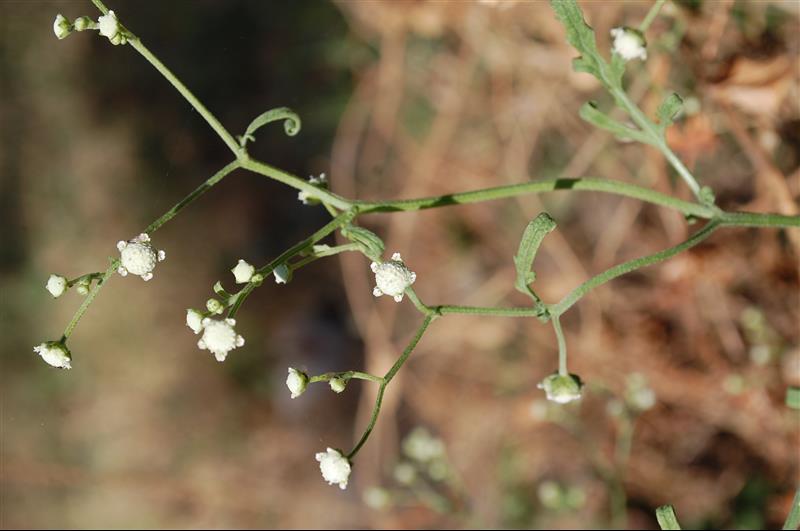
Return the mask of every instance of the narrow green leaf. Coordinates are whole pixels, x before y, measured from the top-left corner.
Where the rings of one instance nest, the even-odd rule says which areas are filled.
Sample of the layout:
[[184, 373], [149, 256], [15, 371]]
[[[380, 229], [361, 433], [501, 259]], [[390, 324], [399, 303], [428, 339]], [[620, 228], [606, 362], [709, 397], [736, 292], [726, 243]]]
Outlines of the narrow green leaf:
[[674, 509], [672, 505], [665, 505], [656, 509], [656, 518], [662, 530], [680, 530], [681, 528]]
[[598, 53], [594, 31], [585, 21], [581, 10], [575, 0], [551, 0], [551, 5], [558, 19], [565, 27], [568, 41], [582, 56], [573, 60], [573, 66], [576, 71], [589, 73], [597, 77], [601, 77], [601, 71], [604, 61]]
[[381, 238], [374, 233], [365, 228], [351, 225], [343, 228], [341, 231], [343, 236], [352, 242], [361, 246], [367, 256], [374, 260], [380, 260], [385, 250], [385, 245]]
[[612, 133], [620, 140], [627, 141], [633, 140], [648, 144], [651, 144], [649, 137], [642, 132], [629, 126], [623, 124], [615, 120], [599, 110], [594, 102], [587, 102], [580, 109], [579, 114], [582, 119], [594, 125], [599, 128], [606, 130]]
[[800, 410], [800, 387], [788, 387], [785, 400], [787, 406], [791, 408]]
[[800, 488], [796, 492], [792, 502], [792, 506], [785, 522], [782, 528], [784, 530], [797, 530], [800, 526]]
[[671, 93], [660, 105], [657, 110], [657, 117], [659, 122], [658, 126], [663, 135], [664, 130], [672, 124], [682, 109], [683, 107], [683, 99], [676, 93]]
[[529, 286], [535, 279], [535, 275], [532, 270], [532, 265], [539, 248], [545, 236], [556, 228], [556, 223], [548, 213], [542, 212], [535, 219], [528, 223], [521, 239], [517, 253], [514, 257], [516, 272], [515, 288], [519, 291], [533, 298], [538, 303], [542, 302]]
[[248, 141], [255, 141], [254, 133], [263, 126], [275, 121], [284, 120], [284, 127], [285, 133], [289, 136], [295, 136], [301, 130], [301, 119], [296, 113], [287, 107], [282, 107], [269, 110], [256, 117], [249, 125], [244, 135], [238, 137], [239, 142], [242, 147], [246, 145]]

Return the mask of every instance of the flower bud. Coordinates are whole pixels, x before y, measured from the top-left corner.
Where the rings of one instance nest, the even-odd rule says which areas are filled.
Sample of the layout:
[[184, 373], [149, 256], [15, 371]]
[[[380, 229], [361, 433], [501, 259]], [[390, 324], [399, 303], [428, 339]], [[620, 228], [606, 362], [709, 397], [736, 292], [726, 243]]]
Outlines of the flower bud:
[[33, 351], [39, 354], [45, 362], [54, 367], [64, 369], [71, 369], [71, 353], [64, 343], [53, 341], [49, 341], [34, 347]]
[[304, 393], [308, 384], [308, 376], [303, 372], [290, 367], [288, 370], [288, 374], [286, 384], [291, 393], [291, 397], [292, 399], [296, 398]]
[[66, 291], [67, 287], [67, 279], [61, 275], [51, 274], [46, 284], [46, 288], [54, 298], [58, 298]]
[[202, 326], [203, 317], [202, 313], [194, 309], [187, 309], [186, 322], [187, 326], [196, 334], [198, 334], [202, 331], [203, 325]]
[[53, 29], [54, 33], [59, 40], [66, 38], [72, 31], [72, 26], [69, 21], [62, 14], [58, 14], [55, 19], [53, 25]]
[[341, 378], [332, 378], [329, 383], [331, 390], [338, 394], [343, 392], [345, 390], [347, 382]]
[[235, 278], [235, 282], [238, 284], [242, 284], [250, 282], [253, 276], [256, 268], [244, 260], [240, 259], [235, 267], [231, 271]]
[[206, 306], [209, 312], [213, 314], [222, 314], [224, 310], [224, 305], [218, 299], [211, 298], [206, 302]]
[[277, 284], [285, 284], [289, 282], [292, 277], [292, 273], [288, 266], [281, 264], [273, 270], [274, 279]]
[[543, 380], [538, 385], [539, 388], [544, 390], [548, 400], [563, 404], [580, 399], [583, 385], [579, 377], [573, 374], [565, 375], [554, 373]]
[[87, 29], [94, 29], [96, 26], [95, 22], [90, 18], [86, 16], [83, 16], [76, 18], [73, 24], [75, 31], [83, 31]]

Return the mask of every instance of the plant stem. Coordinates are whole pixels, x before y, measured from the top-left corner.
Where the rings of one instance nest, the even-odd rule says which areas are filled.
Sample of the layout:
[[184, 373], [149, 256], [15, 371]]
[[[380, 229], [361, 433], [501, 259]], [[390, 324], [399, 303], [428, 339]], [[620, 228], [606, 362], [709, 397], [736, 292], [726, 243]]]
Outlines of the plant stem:
[[[157, 71], [163, 75], [190, 104], [207, 122], [223, 141], [237, 158], [241, 157], [245, 152], [223, 125], [219, 121], [181, 81], [142, 43], [140, 39], [125, 28], [129, 44], [153, 66]], [[108, 9], [101, 0], [91, 0], [94, 4], [104, 15], [108, 13]]]
[[437, 317], [434, 315], [427, 315], [411, 340], [395, 363], [384, 376], [378, 391], [369, 422], [365, 430], [360, 439], [348, 455], [347, 458], [351, 460], [366, 442], [373, 430], [380, 412], [383, 397], [386, 387], [407, 360], [413, 350], [414, 350], [430, 324]]
[[565, 337], [560, 323], [559, 316], [557, 315], [551, 318], [557, 339], [559, 356], [559, 376], [568, 376], [567, 359], [567, 349]]
[[[305, 249], [315, 244], [343, 225], [350, 222], [356, 214], [351, 210], [343, 212], [307, 238], [296, 244], [285, 251], [275, 259], [255, 272], [266, 278], [274, 269]], [[252, 291], [257, 287], [255, 283], [249, 283], [237, 293], [233, 296], [234, 300], [228, 313], [228, 317], [234, 317], [239, 308]]]
[[346, 380], [353, 379], [357, 379], [369, 381], [380, 384], [384, 384], [384, 380], [382, 377], [371, 375], [371, 374], [359, 371], [345, 371], [343, 372], [331, 372], [318, 375], [309, 378], [309, 383], [327, 382], [334, 378], [341, 378]]
[[109, 266], [89, 292], [68, 324], [64, 331], [61, 341], [63, 343], [69, 338], [76, 326], [91, 304], [110, 276], [114, 274], [119, 266], [119, 259], [112, 259]]
[[624, 274], [665, 260], [698, 244], [710, 236], [720, 225], [718, 221], [712, 220], [689, 238], [680, 244], [647, 256], [631, 260], [613, 267], [589, 279], [576, 288], [556, 304], [550, 307], [550, 313], [553, 318], [561, 315], [592, 289]]
[[296, 176], [265, 163], [254, 159], [247, 158], [240, 163], [242, 167], [255, 173], [263, 175], [299, 190], [304, 191], [317, 198], [328, 205], [344, 210], [349, 210], [353, 206], [354, 202], [349, 201], [325, 189], [315, 186], [308, 182]]
[[603, 192], [629, 197], [680, 211], [684, 214], [707, 219], [714, 215], [714, 211], [706, 206], [686, 201], [646, 188], [620, 181], [587, 177], [585, 178], [560, 178], [534, 181], [518, 184], [501, 186], [466, 192], [421, 198], [390, 201], [353, 201], [361, 214], [378, 212], [414, 211], [445, 206], [467, 204], [513, 197], [534, 193], [542, 193], [567, 190]]
[[179, 212], [184, 208], [193, 202], [204, 193], [233, 171], [241, 166], [238, 161], [233, 161], [218, 171], [207, 180], [160, 217], [149, 225], [144, 232], [150, 235], [173, 218]]
[[658, 14], [664, 4], [667, 0], [656, 0], [656, 2], [652, 5], [645, 18], [639, 26], [638, 29], [641, 33], [645, 33]]

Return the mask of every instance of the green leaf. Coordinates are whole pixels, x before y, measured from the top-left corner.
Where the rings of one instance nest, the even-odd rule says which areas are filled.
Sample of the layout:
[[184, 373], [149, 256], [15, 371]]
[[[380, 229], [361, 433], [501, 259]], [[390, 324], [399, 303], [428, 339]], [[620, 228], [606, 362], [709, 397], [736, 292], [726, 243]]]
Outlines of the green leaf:
[[785, 401], [787, 406], [791, 408], [800, 410], [800, 387], [790, 387], [787, 389]]
[[656, 509], [656, 518], [662, 530], [680, 530], [681, 528], [674, 509], [672, 505], [664, 505]]
[[568, 42], [583, 55], [573, 61], [573, 66], [576, 71], [586, 72], [599, 77], [599, 69], [598, 60], [603, 63], [603, 59], [599, 55], [597, 48], [594, 31], [585, 21], [582, 13], [575, 0], [551, 0], [551, 5], [555, 12], [558, 19], [566, 29]]
[[798, 489], [795, 494], [790, 511], [782, 528], [784, 530], [797, 530], [800, 526], [800, 489]]
[[599, 110], [594, 102], [587, 102], [580, 109], [579, 114], [582, 119], [600, 128], [608, 131], [612, 133], [621, 140], [626, 141], [634, 140], [648, 144], [652, 143], [647, 135], [640, 131], [615, 120]]
[[596, 77], [607, 87], [621, 87], [621, 80], [625, 64], [617, 62], [609, 66], [598, 51], [594, 30], [586, 23], [580, 8], [575, 0], [550, 0], [556, 16], [566, 30], [568, 42], [582, 55], [573, 60], [573, 67], [575, 71], [588, 73]]
[[253, 120], [248, 127], [244, 135], [238, 137], [239, 143], [244, 148], [248, 141], [255, 141], [254, 133], [263, 126], [275, 121], [284, 120], [284, 127], [285, 133], [289, 136], [294, 136], [299, 133], [302, 124], [299, 116], [293, 111], [287, 107], [281, 107], [264, 112]]
[[535, 274], [532, 270], [532, 265], [539, 248], [545, 236], [556, 228], [556, 223], [548, 213], [542, 212], [535, 219], [528, 223], [521, 239], [517, 253], [514, 257], [516, 272], [515, 288], [519, 291], [533, 298], [536, 303], [542, 302], [529, 286], [535, 279]]
[[666, 128], [673, 124], [675, 119], [681, 111], [683, 107], [683, 99], [676, 93], [672, 93], [665, 99], [657, 109], [658, 127], [662, 134]]
[[381, 258], [385, 250], [385, 245], [381, 238], [374, 233], [362, 227], [351, 225], [343, 228], [341, 231], [343, 236], [352, 242], [361, 246], [364, 253], [370, 258], [377, 261], [381, 260]]

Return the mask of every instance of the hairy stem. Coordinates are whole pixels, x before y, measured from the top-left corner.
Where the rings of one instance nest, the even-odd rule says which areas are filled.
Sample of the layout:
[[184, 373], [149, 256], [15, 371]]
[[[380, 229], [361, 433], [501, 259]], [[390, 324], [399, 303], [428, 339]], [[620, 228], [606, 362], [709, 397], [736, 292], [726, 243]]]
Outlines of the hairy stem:
[[109, 277], [114, 274], [119, 266], [119, 260], [113, 258], [109, 266], [89, 292], [76, 312], [68, 324], [64, 331], [61, 341], [65, 342], [70, 336], [78, 323], [99, 292], [104, 286]]

